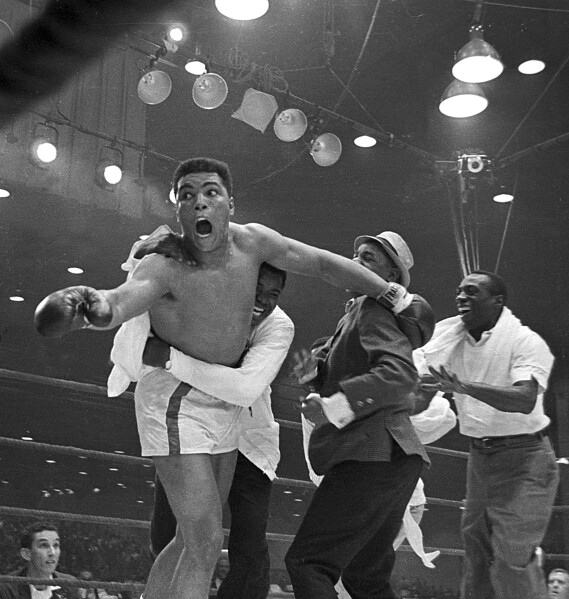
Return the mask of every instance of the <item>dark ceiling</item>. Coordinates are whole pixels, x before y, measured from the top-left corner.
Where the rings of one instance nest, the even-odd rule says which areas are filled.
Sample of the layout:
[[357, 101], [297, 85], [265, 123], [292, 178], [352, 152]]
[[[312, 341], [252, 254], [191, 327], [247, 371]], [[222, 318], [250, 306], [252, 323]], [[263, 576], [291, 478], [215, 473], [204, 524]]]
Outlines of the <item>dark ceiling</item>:
[[[499, 270], [509, 284], [512, 309], [523, 321], [546, 337], [558, 359], [555, 381], [564, 381], [567, 367], [569, 316], [563, 301], [569, 294], [566, 265], [569, 255], [566, 231], [569, 215], [569, 185], [567, 181], [567, 144], [562, 136], [569, 133], [569, 8], [564, 0], [518, 0], [484, 3], [482, 15], [486, 39], [500, 52], [506, 69], [498, 79], [481, 85], [490, 102], [487, 111], [468, 119], [448, 119], [437, 110], [440, 96], [450, 81], [454, 54], [467, 42], [476, 2], [460, 0], [272, 0], [269, 12], [259, 20], [240, 23], [221, 17], [210, 0], [180, 2], [176, 12], [121, 39], [117, 45], [139, 51], [141, 64], [156, 50], [168, 21], [182, 21], [189, 27], [190, 41], [158, 64], [172, 78], [173, 90], [166, 102], [146, 108], [144, 176], [167, 187], [176, 162], [194, 155], [209, 155], [228, 161], [235, 177], [236, 222], [260, 222], [296, 239], [349, 256], [354, 236], [395, 229], [406, 238], [415, 256], [411, 288], [431, 301], [440, 319], [454, 314], [453, 291], [462, 277], [450, 207], [457, 204], [458, 176], [451, 171], [441, 175], [441, 161], [453, 161], [458, 153], [482, 153], [495, 164], [495, 177], [518, 175], [518, 188], [513, 208], [491, 202], [487, 172], [471, 182], [476, 189], [480, 267], [494, 269], [501, 248]], [[11, 371], [104, 385], [109, 370], [108, 357], [113, 334], [84, 332], [59, 340], [39, 338], [31, 327], [34, 307], [49, 292], [75, 283], [112, 288], [125, 278], [119, 267], [134, 240], [163, 222], [176, 226], [165, 195], [160, 210], [141, 210], [136, 218], [108, 205], [82, 203], [39, 185], [25, 175], [13, 183], [13, 196], [1, 202], [0, 367]], [[100, 397], [79, 417], [80, 408], [69, 409], [69, 393], [50, 398], [50, 420], [42, 409], [44, 387], [7, 382], [0, 387], [6, 417], [1, 435], [18, 437], [28, 430], [48, 442], [137, 454], [138, 448], [129, 402], [122, 402], [125, 423], [118, 435], [113, 422], [104, 423], [117, 410]], [[248, 87], [262, 88], [268, 71], [278, 89], [288, 86], [289, 95], [275, 92], [280, 108], [299, 106], [342, 140], [343, 152], [335, 166], [317, 166], [307, 150], [310, 135], [289, 144], [276, 139], [270, 124], [264, 134], [232, 116]], [[293, 319], [297, 329], [293, 350], [308, 346], [313, 339], [331, 332], [342, 311], [344, 291], [291, 275], [280, 303]], [[217, 109], [206, 111], [192, 103], [193, 79], [182, 68], [196, 40], [230, 86], [227, 101]], [[445, 485], [435, 468], [429, 474], [430, 494], [461, 500], [463, 493], [462, 465], [443, 466]], [[284, 431], [281, 476], [305, 478], [297, 431]], [[286, 377], [286, 363], [275, 389], [275, 414], [282, 419], [299, 420], [293, 403], [299, 392]], [[546, 59], [544, 72], [524, 77], [515, 68], [529, 50]], [[353, 146], [352, 139], [365, 127], [376, 131], [381, 142], [369, 150]], [[463, 441], [453, 432], [440, 445], [462, 449]], [[86, 275], [74, 276], [65, 271], [70, 265], [81, 265]], [[124, 90], [128, 102], [140, 104], [135, 88]], [[18, 292], [27, 300], [17, 304], [7, 299]], [[11, 146], [3, 144], [0, 149], [5, 163]], [[554, 421], [556, 401], [553, 396], [548, 403]]]

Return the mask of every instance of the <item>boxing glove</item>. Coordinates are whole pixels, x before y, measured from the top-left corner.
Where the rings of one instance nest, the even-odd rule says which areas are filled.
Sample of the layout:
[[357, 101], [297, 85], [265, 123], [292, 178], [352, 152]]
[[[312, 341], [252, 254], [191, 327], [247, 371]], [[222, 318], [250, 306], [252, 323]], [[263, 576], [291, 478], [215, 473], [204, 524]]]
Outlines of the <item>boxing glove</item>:
[[106, 297], [100, 292], [92, 288], [84, 286], [73, 286], [53, 293], [42, 300], [35, 310], [34, 323], [37, 331], [42, 335], [48, 337], [59, 337], [69, 332], [87, 327], [91, 324], [98, 327], [104, 327], [112, 321], [112, 308]]
[[193, 265], [197, 264], [184, 244], [182, 235], [172, 233], [165, 233], [165, 234], [140, 242], [140, 245], [134, 255], [134, 259], [140, 259], [147, 255], [155, 253], [160, 254], [166, 257], [170, 258]]

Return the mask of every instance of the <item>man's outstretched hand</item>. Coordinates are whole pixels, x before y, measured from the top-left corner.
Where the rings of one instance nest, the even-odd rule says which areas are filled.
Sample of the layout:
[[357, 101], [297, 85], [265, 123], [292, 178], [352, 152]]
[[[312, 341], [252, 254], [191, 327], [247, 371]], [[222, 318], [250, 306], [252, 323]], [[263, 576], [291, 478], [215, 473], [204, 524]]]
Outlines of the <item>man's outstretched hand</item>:
[[317, 374], [318, 361], [311, 352], [305, 349], [301, 349], [300, 351], [294, 353], [292, 360], [293, 362], [290, 374], [291, 378], [301, 384], [305, 384], [315, 378]]
[[162, 255], [190, 265], [196, 265], [197, 263], [184, 243], [183, 237], [178, 234], [170, 232], [141, 242], [134, 256], [135, 259], [141, 259], [145, 256], [154, 253]]

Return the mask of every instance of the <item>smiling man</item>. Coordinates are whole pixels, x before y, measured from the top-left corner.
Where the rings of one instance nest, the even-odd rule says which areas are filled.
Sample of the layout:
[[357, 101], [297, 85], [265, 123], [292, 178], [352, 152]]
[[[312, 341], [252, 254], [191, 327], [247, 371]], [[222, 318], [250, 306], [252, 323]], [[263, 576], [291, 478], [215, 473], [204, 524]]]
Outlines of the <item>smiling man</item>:
[[437, 323], [432, 340], [414, 353], [420, 373], [434, 376], [441, 391], [453, 394], [457, 408], [461, 433], [470, 438], [470, 451], [467, 466], [466, 502], [461, 524], [465, 553], [465, 563], [461, 599], [547, 599], [545, 580], [535, 552], [543, 540], [551, 514], [558, 483], [558, 468], [547, 430], [550, 420], [544, 413], [543, 400], [554, 359], [545, 341], [536, 333], [520, 322], [506, 306], [507, 290], [504, 281], [494, 273], [478, 270], [465, 277], [457, 288], [456, 299], [458, 315]]
[[[59, 336], [81, 328], [108, 329], [148, 312], [151, 327], [157, 336], [185, 354], [209, 363], [235, 367], [244, 350], [250, 329], [259, 267], [264, 262], [286, 271], [319, 278], [343, 289], [351, 289], [386, 302], [392, 301], [393, 286], [374, 273], [348, 259], [283, 236], [260, 224], [239, 225], [229, 222], [234, 213], [231, 176], [227, 164], [212, 159], [198, 158], [183, 162], [174, 173], [173, 187], [176, 193], [176, 213], [183, 232], [181, 236], [171, 234], [165, 238], [179, 253], [180, 260], [172, 260], [160, 254], [150, 254], [139, 263], [125, 283], [112, 290], [96, 290], [86, 286], [72, 287], [51, 294], [38, 305], [35, 315], [36, 328], [41, 335]], [[178, 523], [178, 532], [173, 542], [162, 551], [154, 563], [145, 589], [145, 599], [205, 599], [208, 595], [210, 579], [223, 542], [221, 515], [234, 467], [239, 431], [238, 422], [241, 408], [216, 399], [178, 380], [166, 369], [153, 369], [138, 381], [135, 393], [137, 420], [143, 455], [152, 457]]]
[[48, 522], [34, 522], [22, 534], [20, 542], [21, 546], [20, 555], [27, 564], [22, 568], [10, 574], [14, 576], [19, 576], [31, 578], [54, 579], [54, 585], [47, 586], [15, 583], [0, 583], [0, 599], [77, 599], [79, 595], [79, 590], [75, 588], [62, 588], [57, 583], [57, 579], [74, 579], [73, 576], [56, 571], [61, 552], [59, 532], [55, 526]]

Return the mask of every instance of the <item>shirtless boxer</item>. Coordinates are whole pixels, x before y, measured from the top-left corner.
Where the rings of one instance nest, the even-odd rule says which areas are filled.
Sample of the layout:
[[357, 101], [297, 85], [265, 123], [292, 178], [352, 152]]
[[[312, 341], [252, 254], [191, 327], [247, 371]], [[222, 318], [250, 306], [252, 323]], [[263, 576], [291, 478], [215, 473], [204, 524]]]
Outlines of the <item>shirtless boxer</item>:
[[[406, 292], [351, 260], [288, 238], [260, 224], [238, 225], [229, 221], [234, 211], [231, 176], [226, 164], [210, 159], [192, 159], [182, 163], [174, 174], [177, 217], [182, 229], [179, 246], [196, 262], [191, 265], [156, 254], [149, 255], [140, 263], [127, 281], [115, 289], [99, 290], [84, 286], [69, 287], [49, 295], [36, 307], [35, 322], [38, 333], [47, 336], [61, 336], [71, 331], [84, 328], [109, 329], [148, 311], [152, 328], [158, 336], [184, 353], [207, 362], [234, 366], [243, 352], [249, 332], [259, 266], [265, 261], [283, 270], [320, 278], [336, 286], [393, 302], [399, 301]], [[182, 434], [186, 426], [191, 430], [211, 411], [208, 401], [188, 385], [178, 381], [164, 369], [151, 370], [137, 384], [135, 396], [143, 455], [151, 455], [178, 522], [178, 531], [174, 540], [156, 559], [150, 573], [145, 593], [145, 599], [206, 599], [209, 583], [223, 540], [221, 521], [222, 505], [230, 484], [236, 454], [235, 413], [217, 403], [215, 420], [221, 420], [226, 428], [216, 432], [212, 443], [208, 431], [202, 431], [197, 448]], [[195, 401], [195, 410], [178, 411]]]

